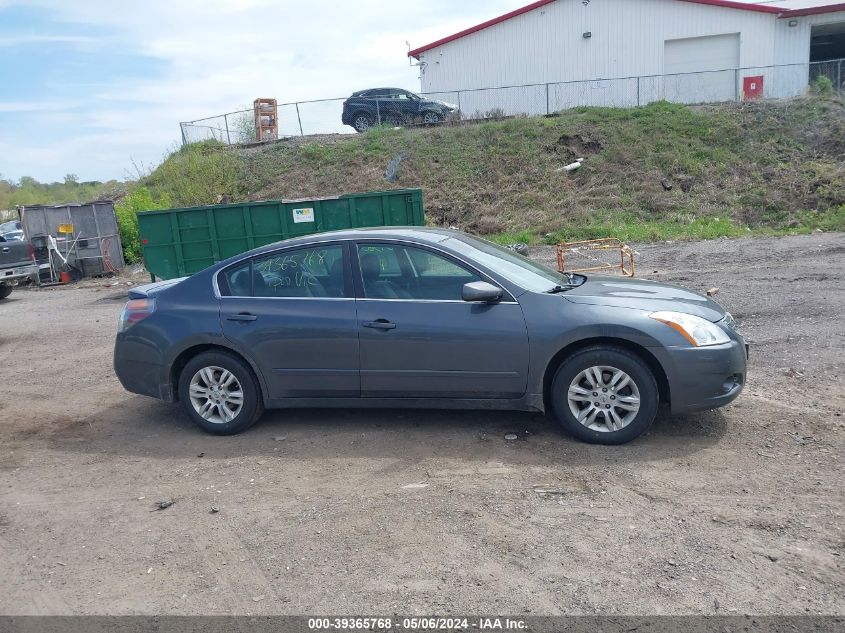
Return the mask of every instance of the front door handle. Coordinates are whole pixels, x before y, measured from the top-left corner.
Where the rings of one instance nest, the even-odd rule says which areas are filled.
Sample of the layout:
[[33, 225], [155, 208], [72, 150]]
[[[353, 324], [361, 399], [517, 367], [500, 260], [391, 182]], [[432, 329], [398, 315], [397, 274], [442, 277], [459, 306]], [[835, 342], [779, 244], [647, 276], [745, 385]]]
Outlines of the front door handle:
[[368, 328], [386, 330], [394, 329], [397, 327], [396, 324], [390, 322], [384, 319], [380, 319], [375, 321], [364, 322], [363, 326]]
[[245, 313], [230, 315], [225, 318], [230, 321], [243, 322], [249, 322], [256, 321], [258, 317], [256, 315]]

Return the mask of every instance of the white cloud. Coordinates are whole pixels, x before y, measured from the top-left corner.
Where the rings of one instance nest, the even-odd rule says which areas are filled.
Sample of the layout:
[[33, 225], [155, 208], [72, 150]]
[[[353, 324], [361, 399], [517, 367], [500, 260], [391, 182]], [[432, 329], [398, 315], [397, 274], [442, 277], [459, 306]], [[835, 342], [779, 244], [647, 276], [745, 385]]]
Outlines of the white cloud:
[[99, 43], [95, 38], [84, 36], [67, 35], [57, 34], [21, 34], [23, 35], [5, 36], [0, 39], [0, 47], [18, 47], [39, 44], [49, 44], [53, 43], [62, 44], [84, 44], [88, 45], [92, 44]]
[[57, 112], [64, 112], [78, 104], [74, 104], [66, 101], [53, 100], [51, 101], [0, 101], [0, 113], [5, 112], [9, 113], [18, 112], [42, 112], [46, 111]]

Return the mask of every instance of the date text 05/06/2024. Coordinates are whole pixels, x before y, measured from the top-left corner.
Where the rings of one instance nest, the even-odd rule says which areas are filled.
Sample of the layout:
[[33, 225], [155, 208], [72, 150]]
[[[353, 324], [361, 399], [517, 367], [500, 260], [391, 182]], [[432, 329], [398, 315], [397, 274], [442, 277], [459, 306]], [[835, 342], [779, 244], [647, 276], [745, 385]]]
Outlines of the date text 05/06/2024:
[[401, 618], [379, 617], [317, 617], [308, 619], [308, 628], [312, 631], [347, 630], [366, 630], [387, 631], [391, 630], [424, 631], [432, 631], [503, 630], [521, 631], [527, 629], [524, 620], [504, 617], [433, 617], [407, 617]]

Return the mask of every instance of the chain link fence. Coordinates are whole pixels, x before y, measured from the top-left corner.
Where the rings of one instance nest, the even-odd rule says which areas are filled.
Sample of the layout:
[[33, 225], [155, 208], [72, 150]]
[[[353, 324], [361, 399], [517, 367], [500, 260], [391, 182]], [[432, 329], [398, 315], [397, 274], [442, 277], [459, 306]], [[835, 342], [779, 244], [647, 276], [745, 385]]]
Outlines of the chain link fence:
[[[845, 59], [812, 63], [732, 69], [691, 73], [560, 82], [463, 90], [421, 94], [427, 99], [456, 104], [459, 109], [449, 117], [454, 120], [475, 120], [504, 117], [546, 115], [578, 106], [636, 107], [662, 100], [686, 104], [716, 103], [752, 99], [785, 99], [805, 94], [811, 82], [817, 82], [819, 77], [826, 77], [833, 93], [845, 95]], [[345, 97], [285, 103], [278, 105], [278, 138], [354, 132], [352, 128], [343, 124], [341, 118]], [[255, 143], [256, 137], [253, 107], [216, 116], [180, 123], [183, 144], [215, 140], [231, 145]], [[388, 100], [372, 99], [375, 104], [376, 124], [395, 123], [380, 114]]]

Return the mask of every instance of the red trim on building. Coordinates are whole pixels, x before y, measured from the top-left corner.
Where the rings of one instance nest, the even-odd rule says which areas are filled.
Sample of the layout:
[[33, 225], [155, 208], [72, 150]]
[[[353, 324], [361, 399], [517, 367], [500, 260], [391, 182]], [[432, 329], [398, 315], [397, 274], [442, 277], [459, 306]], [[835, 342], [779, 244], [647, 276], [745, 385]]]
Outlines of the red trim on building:
[[[408, 52], [408, 56], [416, 58], [422, 53], [477, 32], [552, 3], [557, 0], [538, 0], [533, 3], [487, 21]], [[781, 14], [785, 10], [769, 6], [737, 2], [730, 0], [677, 0], [680, 1], [713, 6], [774, 14]]]
[[464, 30], [431, 43], [419, 48], [409, 51], [408, 56], [416, 58], [420, 54], [426, 51], [482, 30], [494, 25], [498, 24], [556, 1], [557, 0], [538, 0], [533, 3]]
[[799, 9], [789, 10], [784, 11], [779, 17], [782, 18], [789, 18], [837, 12], [845, 12], [845, 2], [837, 4]]

